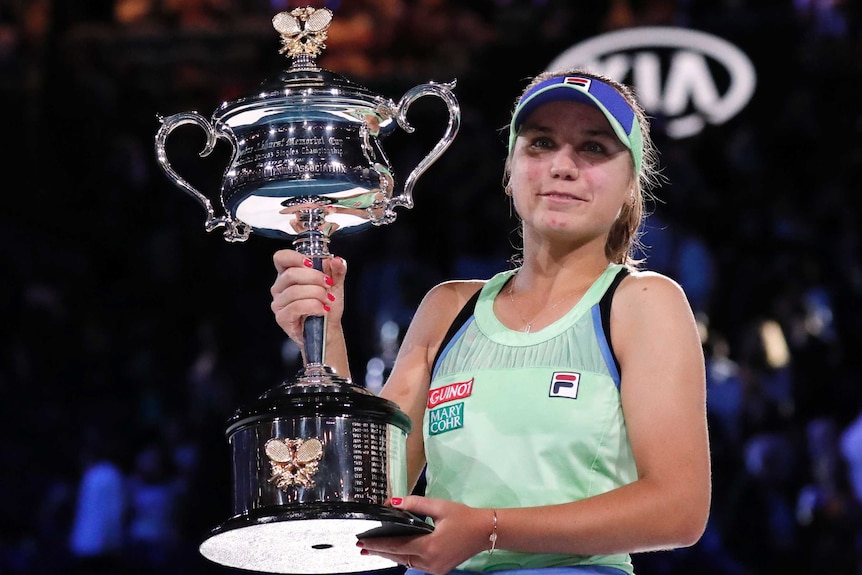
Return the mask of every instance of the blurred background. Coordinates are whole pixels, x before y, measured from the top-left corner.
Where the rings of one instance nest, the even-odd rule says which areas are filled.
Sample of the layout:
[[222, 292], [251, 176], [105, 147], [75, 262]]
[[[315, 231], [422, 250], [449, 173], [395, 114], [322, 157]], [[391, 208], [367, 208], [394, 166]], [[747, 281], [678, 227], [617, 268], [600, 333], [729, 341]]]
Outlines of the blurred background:
[[[862, 408], [859, 201], [862, 161], [862, 34], [859, 5], [848, 0], [598, 0], [592, 3], [557, 0], [363, 0], [301, 3], [276, 0], [0, 0], [0, 104], [4, 136], [0, 308], [0, 418], [8, 437], [0, 443], [0, 574], [201, 574], [230, 572], [198, 556], [198, 541], [230, 514], [229, 456], [223, 426], [235, 408], [296, 373], [299, 357], [270, 315], [271, 253], [285, 245], [259, 236], [237, 245], [204, 230], [202, 207], [168, 181], [156, 163], [153, 142], [161, 116], [194, 109], [208, 117], [222, 102], [250, 91], [286, 66], [270, 21], [275, 12], [303, 5], [328, 6], [336, 12], [321, 65], [395, 100], [417, 83], [456, 80], [463, 125], [452, 147], [417, 183], [415, 209], [400, 211], [395, 224], [334, 238], [331, 250], [350, 261], [346, 325], [354, 380], [376, 390], [384, 379], [412, 311], [426, 290], [441, 279], [485, 277], [510, 265], [519, 237], [501, 186], [506, 126], [515, 97], [530, 78], [571, 45], [612, 30], [660, 24], [704, 31], [732, 42], [752, 60], [759, 82], [750, 103], [729, 121], [684, 139], [666, 137], [661, 116], [653, 121], [666, 183], [644, 229], [649, 266], [682, 282], [700, 321], [708, 364], [708, 404], [714, 467], [713, 511], [707, 533], [692, 549], [635, 556], [639, 575], [816, 573], [857, 574], [862, 564]], [[410, 111], [418, 132], [383, 142], [401, 179], [440, 137], [446, 115], [433, 102]], [[217, 192], [227, 160], [227, 149], [199, 160], [200, 140], [177, 138], [171, 151], [173, 166], [201, 189]]]

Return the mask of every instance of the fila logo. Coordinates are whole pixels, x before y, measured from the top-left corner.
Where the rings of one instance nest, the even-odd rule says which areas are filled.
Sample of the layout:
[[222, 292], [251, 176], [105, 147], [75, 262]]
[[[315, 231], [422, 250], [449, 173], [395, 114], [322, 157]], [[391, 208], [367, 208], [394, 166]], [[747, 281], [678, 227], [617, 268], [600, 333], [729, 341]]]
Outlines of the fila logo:
[[555, 372], [552, 378], [549, 393], [549, 397], [562, 397], [566, 398], [577, 399], [580, 378], [580, 374], [575, 372]]
[[564, 83], [577, 85], [581, 87], [586, 91], [589, 91], [591, 80], [587, 78], [576, 76], [571, 76], [564, 79]]

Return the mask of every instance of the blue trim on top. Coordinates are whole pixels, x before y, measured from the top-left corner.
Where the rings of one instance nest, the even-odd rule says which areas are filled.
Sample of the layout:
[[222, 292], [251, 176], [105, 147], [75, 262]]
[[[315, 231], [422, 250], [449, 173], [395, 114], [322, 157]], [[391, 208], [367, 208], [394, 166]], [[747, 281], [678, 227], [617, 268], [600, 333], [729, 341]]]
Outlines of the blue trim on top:
[[468, 327], [475, 319], [475, 315], [471, 315], [469, 318], [455, 334], [450, 340], [444, 349], [440, 354], [437, 361], [433, 367], [431, 379], [433, 380], [437, 372], [440, 365], [448, 354], [454, 344], [463, 334]]
[[600, 305], [597, 303], [591, 309], [591, 313], [593, 321], [593, 326], [596, 338], [601, 352], [611, 376], [618, 390], [621, 390], [621, 377], [616, 365], [610, 346], [603, 328], [602, 322]]

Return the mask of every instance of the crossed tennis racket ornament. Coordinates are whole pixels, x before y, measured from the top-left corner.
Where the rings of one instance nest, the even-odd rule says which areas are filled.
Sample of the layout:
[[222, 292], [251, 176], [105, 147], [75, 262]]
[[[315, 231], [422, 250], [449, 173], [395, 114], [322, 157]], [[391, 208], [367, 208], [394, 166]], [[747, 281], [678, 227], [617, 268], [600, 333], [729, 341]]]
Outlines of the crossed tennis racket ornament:
[[289, 12], [281, 12], [272, 19], [273, 27], [282, 37], [282, 47], [279, 52], [293, 57], [304, 54], [314, 57], [318, 56], [324, 48], [328, 29], [333, 17], [332, 11], [325, 9], [317, 9], [309, 7], [295, 9]]
[[272, 438], [265, 443], [264, 450], [270, 461], [272, 474], [268, 481], [280, 489], [286, 490], [292, 486], [309, 487], [314, 486], [314, 477], [318, 470], [319, 463], [323, 455], [323, 445], [320, 440], [313, 438], [305, 440], [301, 439], [292, 439]]

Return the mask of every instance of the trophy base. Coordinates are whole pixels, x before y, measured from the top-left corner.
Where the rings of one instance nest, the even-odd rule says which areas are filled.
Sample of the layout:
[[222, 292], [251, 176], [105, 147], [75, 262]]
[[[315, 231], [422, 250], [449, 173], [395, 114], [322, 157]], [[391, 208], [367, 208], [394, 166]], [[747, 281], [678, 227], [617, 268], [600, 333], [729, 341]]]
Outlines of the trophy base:
[[393, 561], [379, 557], [361, 555], [355, 543], [359, 537], [421, 535], [432, 532], [434, 527], [412, 514], [391, 508], [364, 504], [338, 503], [308, 503], [280, 508], [277, 512], [261, 512], [233, 517], [212, 531], [200, 546], [199, 551], [206, 559], [225, 566], [247, 570], [283, 574], [312, 575], [326, 573], [352, 573], [382, 570], [397, 566]]

